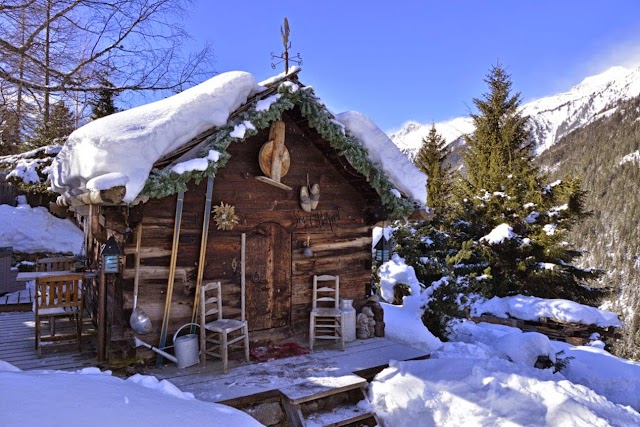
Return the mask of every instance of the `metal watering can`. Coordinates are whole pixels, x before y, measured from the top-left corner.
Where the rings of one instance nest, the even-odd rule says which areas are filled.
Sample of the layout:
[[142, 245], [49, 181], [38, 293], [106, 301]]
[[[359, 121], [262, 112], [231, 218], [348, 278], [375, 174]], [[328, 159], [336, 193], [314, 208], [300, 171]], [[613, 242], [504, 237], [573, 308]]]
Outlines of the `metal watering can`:
[[[175, 333], [173, 337], [174, 345], [161, 349], [153, 346], [142, 341], [136, 337], [134, 339], [135, 343], [135, 347], [143, 346], [155, 352], [160, 354], [164, 357], [177, 364], [178, 369], [182, 369], [199, 363], [199, 355], [198, 334], [189, 334], [178, 337], [178, 335], [183, 328], [194, 325], [200, 327], [200, 325], [196, 323], [187, 323], [179, 328]], [[175, 356], [163, 351], [166, 349], [170, 348], [174, 347]]]

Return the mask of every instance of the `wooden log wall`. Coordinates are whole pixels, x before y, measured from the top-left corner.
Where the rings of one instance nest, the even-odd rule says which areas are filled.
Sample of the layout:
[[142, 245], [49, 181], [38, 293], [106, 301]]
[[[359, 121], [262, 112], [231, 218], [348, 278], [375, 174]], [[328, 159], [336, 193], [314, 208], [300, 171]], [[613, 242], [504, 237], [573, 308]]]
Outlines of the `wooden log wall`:
[[[229, 148], [231, 159], [214, 179], [213, 206], [223, 203], [234, 205], [239, 222], [232, 231], [218, 230], [212, 216], [209, 232], [203, 284], [214, 279], [223, 281], [223, 300], [230, 314], [237, 313], [240, 305], [241, 233], [247, 233], [248, 247], [254, 244], [251, 239], [268, 239], [264, 253], [247, 253], [247, 294], [254, 301], [246, 301], [252, 345], [289, 337], [293, 334], [307, 335], [311, 300], [312, 277], [315, 273], [340, 275], [341, 297], [365, 300], [370, 285], [372, 212], [383, 212], [378, 196], [343, 158], [327, 156], [327, 144], [295, 114], [285, 117], [286, 129], [285, 145], [291, 157], [290, 170], [280, 180], [294, 190], [289, 191], [258, 181], [254, 177], [263, 175], [258, 162], [259, 149], [268, 141], [269, 129], [265, 129], [253, 138], [232, 144]], [[138, 304], [151, 318], [155, 330], [143, 339], [155, 345], [158, 341], [164, 305], [175, 213], [176, 195], [158, 200], [153, 199], [145, 203], [142, 224]], [[191, 185], [185, 195], [169, 331], [169, 335], [191, 318], [200, 247], [205, 199], [206, 182]], [[133, 307], [133, 292], [135, 235], [125, 247], [127, 257], [126, 268], [122, 277], [122, 315], [126, 324]], [[320, 198], [317, 209], [308, 214], [300, 207], [300, 188], [307, 183], [307, 174], [310, 185], [320, 184]], [[304, 245], [308, 237], [313, 257], [303, 256]], [[263, 309], [271, 312], [271, 320], [265, 319]], [[133, 334], [130, 330], [119, 337], [126, 338]]]

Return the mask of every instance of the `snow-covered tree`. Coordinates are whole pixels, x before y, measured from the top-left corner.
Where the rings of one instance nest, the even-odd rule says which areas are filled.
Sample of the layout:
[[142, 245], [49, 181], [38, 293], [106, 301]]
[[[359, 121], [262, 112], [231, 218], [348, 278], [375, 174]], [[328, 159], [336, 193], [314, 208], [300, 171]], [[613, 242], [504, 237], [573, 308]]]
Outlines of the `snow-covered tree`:
[[486, 80], [490, 91], [474, 101], [479, 111], [472, 115], [477, 130], [467, 138], [468, 150], [464, 155], [465, 177], [459, 176], [448, 209], [452, 215], [442, 215], [430, 223], [412, 224], [396, 231], [397, 252], [416, 270], [416, 276], [427, 287], [437, 283], [426, 311], [427, 317], [453, 313], [460, 302], [455, 300], [456, 293], [480, 295], [489, 298], [495, 296], [526, 295], [547, 298], [565, 298], [584, 303], [597, 303], [605, 291], [592, 286], [593, 281], [601, 274], [600, 270], [579, 268], [574, 263], [583, 253], [568, 242], [569, 229], [586, 214], [584, 210], [584, 193], [577, 178], [543, 184], [546, 178], [533, 166], [526, 118], [519, 113], [520, 97], [510, 93], [511, 79], [499, 65], [492, 68]]

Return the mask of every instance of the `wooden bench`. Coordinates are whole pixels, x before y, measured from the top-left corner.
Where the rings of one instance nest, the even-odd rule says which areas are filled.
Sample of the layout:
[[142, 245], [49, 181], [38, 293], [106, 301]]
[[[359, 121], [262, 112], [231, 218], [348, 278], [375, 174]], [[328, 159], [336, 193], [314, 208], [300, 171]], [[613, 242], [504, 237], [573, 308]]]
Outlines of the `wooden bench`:
[[71, 257], [54, 257], [52, 258], [46, 258], [38, 259], [36, 263], [36, 271], [40, 272], [61, 271], [73, 271], [75, 268], [75, 258]]
[[[86, 279], [82, 273], [70, 274], [36, 278], [35, 301], [35, 321], [36, 335], [35, 346], [38, 351], [38, 356], [41, 357], [42, 344], [46, 341], [58, 341], [76, 338], [78, 343], [78, 351], [81, 352], [83, 297], [82, 288]], [[71, 321], [75, 321], [76, 333], [56, 336], [55, 329], [55, 320], [59, 318], [67, 318]], [[44, 319], [49, 321], [50, 335], [42, 337], [41, 323]]]

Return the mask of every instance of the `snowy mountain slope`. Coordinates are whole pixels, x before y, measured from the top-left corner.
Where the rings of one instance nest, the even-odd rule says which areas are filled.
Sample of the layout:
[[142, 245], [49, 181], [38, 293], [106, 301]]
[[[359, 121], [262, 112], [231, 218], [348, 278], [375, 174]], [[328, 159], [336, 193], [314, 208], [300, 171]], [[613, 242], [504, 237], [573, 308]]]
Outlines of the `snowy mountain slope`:
[[[428, 134], [432, 124], [421, 124], [414, 121], [409, 121], [401, 129], [389, 135], [392, 141], [406, 154], [412, 159], [422, 143], [423, 138]], [[446, 122], [435, 123], [437, 131], [449, 144], [456, 140], [462, 135], [472, 132], [474, 128], [472, 121], [470, 117], [459, 117]]]
[[[522, 106], [523, 114], [530, 116], [533, 137], [536, 141], [536, 155], [541, 153], [556, 143], [560, 138], [598, 118], [613, 113], [611, 106], [616, 102], [640, 95], [640, 67], [633, 69], [615, 66], [600, 74], [586, 78], [580, 83], [566, 92], [528, 102]], [[399, 130], [390, 134], [391, 138], [402, 151], [412, 157], [420, 147], [422, 139], [429, 131], [431, 124], [420, 124], [416, 122], [408, 122]], [[465, 134], [473, 131], [473, 125], [469, 117], [462, 117], [445, 122], [435, 124], [437, 130], [450, 144]]]

